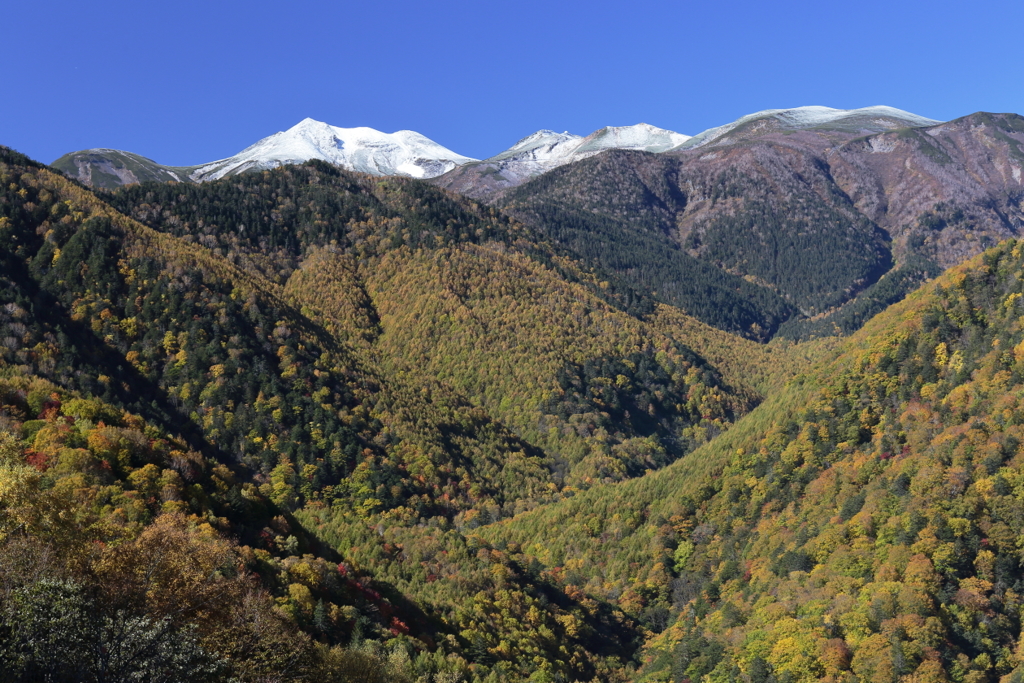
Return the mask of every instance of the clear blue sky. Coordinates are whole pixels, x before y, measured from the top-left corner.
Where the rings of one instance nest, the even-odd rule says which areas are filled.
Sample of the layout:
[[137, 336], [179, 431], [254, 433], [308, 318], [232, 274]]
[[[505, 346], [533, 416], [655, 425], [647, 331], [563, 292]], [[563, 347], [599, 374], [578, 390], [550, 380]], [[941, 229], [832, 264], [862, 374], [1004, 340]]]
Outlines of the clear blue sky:
[[339, 126], [368, 126], [386, 131], [413, 129], [462, 154], [486, 158], [542, 127], [585, 134], [603, 126], [645, 122], [691, 135], [757, 110], [815, 104], [844, 108], [886, 104], [934, 118], [949, 119], [979, 110], [1024, 112], [1024, 3], [1006, 1], [965, 3], [888, 0], [859, 2], [726, 1], [676, 2], [643, 0], [572, 2], [560, 0], [392, 2], [219, 0], [7, 1], [0, 5], [0, 142], [46, 163], [69, 151], [97, 146], [131, 150], [166, 164], [187, 165], [225, 157], [308, 116]]

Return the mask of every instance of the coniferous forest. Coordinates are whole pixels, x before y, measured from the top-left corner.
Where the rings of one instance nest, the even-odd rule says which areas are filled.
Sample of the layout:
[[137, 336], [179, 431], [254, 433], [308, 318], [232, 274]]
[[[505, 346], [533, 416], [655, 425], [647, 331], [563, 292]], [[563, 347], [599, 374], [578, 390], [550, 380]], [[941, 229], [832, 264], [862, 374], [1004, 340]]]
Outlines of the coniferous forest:
[[[1021, 619], [1024, 597], [1024, 243], [955, 236], [976, 214], [939, 203], [898, 230], [868, 210], [839, 161], [830, 169], [798, 154], [767, 176], [741, 164], [700, 176], [684, 159], [615, 150], [551, 171], [485, 203], [410, 178], [369, 176], [315, 161], [200, 183], [150, 182], [97, 191], [6, 148], [0, 148], [0, 674], [9, 681], [640, 682], [1014, 682], [1024, 680]], [[968, 242], [980, 254], [943, 271]], [[1020, 193], [1001, 200], [1020, 209]]]

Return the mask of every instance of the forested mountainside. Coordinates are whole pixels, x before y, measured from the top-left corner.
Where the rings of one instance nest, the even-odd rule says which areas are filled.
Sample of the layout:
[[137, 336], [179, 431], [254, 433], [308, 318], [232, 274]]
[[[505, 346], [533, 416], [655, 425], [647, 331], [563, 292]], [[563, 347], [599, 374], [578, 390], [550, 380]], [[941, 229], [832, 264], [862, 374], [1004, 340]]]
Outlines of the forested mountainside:
[[413, 180], [371, 178], [316, 163], [195, 186], [147, 184], [101, 197], [14, 152], [2, 150], [0, 194], [0, 430], [3, 434], [0, 552], [3, 574], [0, 668], [14, 681], [60, 673], [73, 681], [116, 669], [106, 680], [126, 680], [142, 667], [167, 679], [320, 680], [628, 680], [644, 628], [633, 616], [567, 589], [556, 576], [477, 539], [477, 528], [589, 488], [661, 468], [715, 437], [759, 401], [766, 386], [797, 355], [730, 336], [661, 305], [649, 305], [644, 320], [627, 313], [626, 296], [497, 213]]
[[[803, 107], [760, 112], [689, 138], [647, 126], [601, 129], [594, 136], [626, 135], [598, 156], [587, 156], [606, 144], [575, 156], [561, 148], [591, 149], [582, 137], [541, 131], [488, 161], [467, 163], [429, 181], [503, 210], [587, 270], [601, 271], [611, 293], [624, 296], [632, 312], [650, 312], [651, 299], [680, 308], [707, 324], [762, 342], [779, 335], [796, 340], [851, 333], [874, 315], [938, 273], [1008, 237], [1019, 235], [1023, 221], [1024, 119], [1017, 115], [977, 113], [945, 124], [883, 106], [851, 110]], [[285, 133], [265, 139], [228, 164], [235, 173], [314, 157], [384, 175], [402, 172], [394, 144], [372, 165], [362, 142], [342, 153], [337, 134], [377, 133], [368, 129], [338, 129], [307, 120]], [[108, 150], [94, 150], [63, 156], [54, 165], [94, 187], [114, 187], [141, 180], [198, 180], [219, 175], [211, 169], [163, 167], [136, 155]], [[630, 143], [656, 152], [629, 151]]]
[[976, 114], [941, 125], [884, 132], [858, 137], [854, 130], [824, 126], [803, 130], [786, 130], [757, 121], [694, 148], [657, 155], [616, 150], [557, 169], [490, 199], [513, 216], [574, 252], [583, 262], [600, 264], [640, 290], [712, 324], [756, 339], [778, 333], [793, 338], [852, 332], [872, 316], [939, 272], [1022, 230], [1024, 119], [1014, 114]]
[[[201, 234], [200, 240], [236, 259], [263, 259], [248, 267], [280, 282], [294, 298], [343, 319], [352, 316], [352, 297], [363, 320], [356, 325], [385, 372], [417, 374], [445, 382], [563, 462], [561, 470], [593, 457], [604, 462], [604, 447], [594, 449], [593, 429], [612, 425], [624, 438], [653, 437], [671, 452], [684, 452], [751, 406], [756, 397], [740, 380], [728, 381], [677, 338], [621, 310], [627, 301], [604, 282], [539, 244], [534, 237], [493, 210], [481, 208], [423, 184], [405, 180], [358, 177], [321, 165], [287, 168], [267, 176], [243, 175], [228, 183], [191, 186], [143, 186], [123, 189], [110, 200], [124, 211], [156, 228], [184, 236]], [[611, 410], [611, 424], [599, 414]]]
[[1019, 548], [1024, 506], [1020, 486], [1024, 465], [1020, 449], [1024, 379], [1024, 247], [1012, 239], [948, 273], [876, 318], [844, 344], [838, 357], [795, 379], [724, 435], [672, 466], [639, 480], [591, 491], [483, 530], [484, 538], [521, 549], [526, 559], [556, 571], [585, 594], [619, 604], [627, 614], [646, 614], [652, 628], [640, 681], [1017, 681], [1024, 670], [1019, 649], [1021, 577]]
[[[1024, 395], [1024, 247], [1011, 239], [937, 278], [842, 341], [758, 343], [717, 327], [764, 339], [791, 324], [780, 284], [713, 268], [691, 300], [736, 301], [732, 322], [701, 322], [604, 251], [586, 252], [582, 231], [595, 224], [596, 243], [660, 246], [707, 267], [682, 238], [679, 216], [698, 209], [710, 225], [728, 214], [681, 191], [684, 163], [637, 152], [609, 152], [540, 177], [536, 204], [518, 187], [504, 212], [413, 179], [368, 177], [315, 161], [198, 185], [149, 183], [98, 194], [14, 152], [0, 148], [0, 670], [9, 680], [150, 680], [522, 681], [1014, 681], [1021, 677], [1019, 533], [1024, 515], [1018, 398]], [[890, 259], [897, 265], [852, 299], [862, 320], [940, 264], [925, 252], [904, 253], [878, 217], [869, 219], [804, 143], [763, 155], [747, 143], [702, 149], [765, 163], [758, 202], [802, 217], [837, 251], [861, 238], [876, 246], [835, 270], [849, 279]], [[556, 234], [538, 219], [545, 195], [584, 217]], [[786, 204], [773, 188], [803, 183], [819, 198]], [[822, 274], [822, 281], [788, 297], [842, 291]], [[795, 221], [772, 228], [814, 249]], [[957, 134], [997, 138], [987, 120]], [[584, 169], [597, 192], [566, 180]], [[845, 225], [829, 236], [816, 220]]]

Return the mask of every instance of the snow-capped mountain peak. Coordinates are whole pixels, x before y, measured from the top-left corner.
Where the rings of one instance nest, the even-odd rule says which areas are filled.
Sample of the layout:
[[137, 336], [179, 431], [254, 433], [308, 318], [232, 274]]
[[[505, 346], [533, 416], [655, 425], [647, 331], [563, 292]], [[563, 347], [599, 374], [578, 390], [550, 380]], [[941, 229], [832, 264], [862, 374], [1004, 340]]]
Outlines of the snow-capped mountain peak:
[[675, 148], [690, 138], [688, 136], [643, 123], [630, 126], [602, 128], [585, 137], [566, 132], [560, 133], [550, 130], [540, 130], [520, 140], [510, 148], [481, 162], [470, 164], [438, 181], [441, 186], [480, 197], [517, 185], [564, 165], [613, 149], [624, 149], [660, 152]]
[[585, 137], [578, 136], [567, 132], [559, 133], [549, 130], [541, 130], [522, 139], [507, 150], [485, 160], [485, 163], [499, 164], [502, 174], [520, 178], [531, 177], [568, 163], [594, 155], [607, 149], [631, 149], [658, 152], [673, 148], [688, 140], [688, 136], [642, 123], [633, 126], [605, 127]]
[[652, 152], [662, 152], [674, 148], [690, 139], [690, 136], [659, 128], [649, 124], [641, 123], [636, 125], [616, 127], [612, 126], [603, 128], [589, 135], [579, 149], [578, 153], [598, 152], [607, 149], [637, 149]]
[[709, 129], [698, 134], [684, 143], [681, 148], [690, 149], [703, 146], [724, 136], [745, 124], [759, 120], [772, 119], [783, 129], [788, 130], [806, 129], [827, 126], [848, 127], [877, 132], [900, 127], [921, 127], [935, 125], [941, 122], [888, 106], [873, 106], [856, 109], [837, 109], [821, 106], [803, 106], [789, 109], [768, 109], [744, 116], [731, 123]]
[[541, 130], [522, 139], [506, 151], [497, 155], [491, 159], [506, 157], [537, 150], [549, 150], [561, 145], [582, 139], [581, 136], [572, 134], [567, 131], [560, 133], [549, 130]]
[[474, 159], [460, 155], [413, 131], [404, 130], [389, 134], [368, 127], [340, 128], [307, 117], [288, 130], [274, 134], [257, 142], [233, 157], [202, 165], [190, 176], [197, 181], [211, 180], [253, 169], [269, 168], [319, 159], [346, 169], [378, 175], [402, 175], [420, 178], [432, 178]]
[[542, 130], [522, 139], [506, 151], [492, 157], [486, 161], [495, 161], [514, 160], [526, 162], [537, 162], [543, 164], [559, 160], [571, 154], [583, 137], [567, 132], [559, 133], [548, 130]]

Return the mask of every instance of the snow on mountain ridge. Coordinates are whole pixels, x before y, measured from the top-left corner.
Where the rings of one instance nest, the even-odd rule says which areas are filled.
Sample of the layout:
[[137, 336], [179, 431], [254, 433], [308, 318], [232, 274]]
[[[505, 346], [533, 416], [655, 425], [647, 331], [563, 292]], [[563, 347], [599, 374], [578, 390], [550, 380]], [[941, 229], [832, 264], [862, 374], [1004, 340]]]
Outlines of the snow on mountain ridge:
[[940, 122], [892, 107], [880, 105], [848, 110], [819, 106], [806, 106], [787, 109], [768, 109], [744, 116], [731, 123], [705, 130], [682, 144], [681, 149], [691, 149], [703, 146], [747, 123], [760, 119], [775, 118], [784, 128], [793, 129], [810, 128], [844, 121], [874, 117], [881, 128], [889, 128], [888, 121], [878, 121], [878, 119], [904, 121], [908, 127], [920, 127], [934, 125]]
[[663, 152], [678, 146], [691, 138], [690, 136], [663, 129], [644, 123], [640, 123], [632, 126], [606, 127], [596, 131], [586, 138], [587, 142], [582, 143], [577, 153], [596, 152], [606, 149], [638, 149], [651, 152]]
[[592, 156], [608, 149], [629, 149], [659, 152], [674, 148], [688, 140], [689, 136], [642, 123], [631, 126], [601, 128], [588, 136], [583, 137], [566, 132], [558, 133], [548, 130], [541, 130], [522, 139], [510, 148], [480, 163], [496, 165], [499, 173], [516, 183], [541, 174], [563, 165]]
[[931, 126], [942, 123], [885, 105], [846, 110], [815, 106], [760, 111], [691, 137], [644, 123], [602, 128], [585, 137], [543, 129], [523, 138], [508, 149], [481, 162], [456, 153], [414, 131], [402, 130], [388, 134], [368, 127], [340, 128], [307, 117], [291, 128], [262, 139], [231, 157], [191, 167], [168, 167], [129, 152], [95, 149], [71, 153], [56, 161], [66, 164], [68, 172], [91, 184], [93, 167], [98, 170], [100, 179], [115, 176], [114, 185], [149, 180], [208, 181], [244, 172], [319, 159], [346, 169], [377, 175], [401, 175], [426, 179], [441, 176], [460, 167], [466, 167], [449, 180], [437, 183], [463, 193], [473, 193], [474, 183], [479, 183], [481, 197], [520, 183], [561, 166], [613, 149], [641, 150], [653, 153], [683, 151], [714, 143], [723, 144], [782, 131], [810, 130], [867, 134], [903, 127]]
[[440, 175], [473, 159], [460, 155], [413, 131], [404, 130], [389, 134], [368, 127], [342, 128], [307, 118], [286, 131], [277, 133], [261, 140], [231, 157], [202, 165], [190, 175], [192, 179], [198, 181], [213, 180], [254, 168], [273, 168], [281, 165], [300, 163], [313, 159], [319, 159], [346, 169], [378, 175], [404, 175], [419, 178], [428, 178]]

